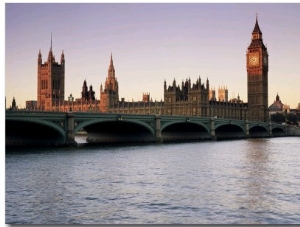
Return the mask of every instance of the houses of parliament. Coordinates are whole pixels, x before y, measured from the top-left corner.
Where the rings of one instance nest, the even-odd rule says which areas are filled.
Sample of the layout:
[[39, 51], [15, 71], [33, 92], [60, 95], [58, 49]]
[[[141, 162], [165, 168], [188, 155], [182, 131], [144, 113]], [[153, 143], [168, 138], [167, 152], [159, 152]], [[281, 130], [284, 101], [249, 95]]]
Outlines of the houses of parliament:
[[38, 74], [37, 97], [36, 109], [47, 111], [90, 111], [106, 113], [178, 115], [196, 116], [203, 117], [218, 117], [243, 120], [260, 121], [264, 122], [269, 121], [268, 106], [268, 52], [266, 47], [263, 42], [262, 34], [256, 16], [256, 21], [252, 35], [251, 42], [247, 50], [246, 58], [247, 66], [247, 75], [248, 103], [243, 102], [239, 97], [229, 100], [227, 87], [219, 87], [217, 96], [215, 89], [211, 88], [208, 78], [204, 81], [200, 77], [193, 83], [189, 78], [179, 83], [174, 79], [169, 85], [165, 80], [162, 87], [164, 91], [164, 100], [158, 101], [153, 101], [148, 93], [143, 93], [141, 101], [127, 101], [119, 98], [119, 85], [117, 80], [112, 54], [111, 56], [105, 83], [99, 87], [100, 100], [95, 99], [95, 92], [92, 86], [87, 87], [87, 81], [84, 79], [81, 91], [81, 97], [76, 98], [71, 95], [65, 98], [65, 59], [64, 52], [61, 53], [60, 62], [57, 62], [52, 51], [52, 37], [51, 40], [51, 45], [47, 60], [43, 64], [41, 52], [38, 53]]

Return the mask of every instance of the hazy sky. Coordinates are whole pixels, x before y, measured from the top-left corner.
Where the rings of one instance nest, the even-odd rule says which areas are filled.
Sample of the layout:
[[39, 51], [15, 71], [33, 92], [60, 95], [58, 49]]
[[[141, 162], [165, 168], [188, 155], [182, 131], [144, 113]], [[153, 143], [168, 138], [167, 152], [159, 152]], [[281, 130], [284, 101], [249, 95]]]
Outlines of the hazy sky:
[[64, 51], [66, 63], [65, 76], [65, 99], [72, 93], [75, 98], [80, 98], [83, 82], [86, 78], [88, 86], [92, 85], [99, 100], [100, 84], [104, 84], [112, 52], [119, 88], [119, 96], [129, 100], [140, 101], [144, 92], [149, 92], [153, 100], [163, 100], [163, 84], [165, 79], [169, 86], [175, 77], [177, 84], [190, 77], [193, 83], [200, 76], [203, 83], [208, 77], [211, 87], [227, 86], [230, 99], [238, 95], [247, 103], [246, 50], [250, 43], [257, 12], [259, 25], [263, 34], [263, 40], [269, 50], [269, 105], [272, 104], [278, 92], [282, 102], [295, 109], [300, 100], [300, 4], [252, 3], [248, 4], [218, 3], [210, 4], [206, 3], [138, 4], [119, 4], [96, 3], [82, 4], [78, 3], [52, 4], [32, 3], [34, 4], [5, 3], [5, 86], [6, 106], [10, 106], [14, 96], [19, 107], [24, 108], [26, 100], [37, 100], [37, 59], [39, 50], [41, 50], [43, 62], [47, 60], [52, 35], [52, 49], [57, 61], [60, 61], [60, 54]]

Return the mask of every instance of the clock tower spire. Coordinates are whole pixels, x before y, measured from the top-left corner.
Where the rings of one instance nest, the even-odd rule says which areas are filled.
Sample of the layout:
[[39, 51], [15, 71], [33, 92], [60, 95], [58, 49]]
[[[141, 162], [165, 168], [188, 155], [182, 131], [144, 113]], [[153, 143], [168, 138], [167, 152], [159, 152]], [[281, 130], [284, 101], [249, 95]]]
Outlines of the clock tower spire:
[[249, 119], [251, 121], [259, 121], [266, 122], [269, 120], [268, 105], [268, 52], [266, 47], [263, 42], [262, 35], [258, 22], [257, 15], [256, 16], [256, 21], [252, 35], [251, 43], [248, 48], [246, 56], [247, 58], [247, 79], [248, 97]]

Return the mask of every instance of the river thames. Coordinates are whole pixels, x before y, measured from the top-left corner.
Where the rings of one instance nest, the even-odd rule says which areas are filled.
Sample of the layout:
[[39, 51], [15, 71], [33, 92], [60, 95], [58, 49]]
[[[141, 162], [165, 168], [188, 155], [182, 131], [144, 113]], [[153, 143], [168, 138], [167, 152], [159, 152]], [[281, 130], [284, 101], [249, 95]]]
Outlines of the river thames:
[[25, 148], [21, 150], [7, 150], [5, 157], [5, 224], [300, 224], [300, 137], [283, 137], [281, 138], [251, 139], [227, 141], [136, 145], [96, 146], [82, 146], [74, 148]]

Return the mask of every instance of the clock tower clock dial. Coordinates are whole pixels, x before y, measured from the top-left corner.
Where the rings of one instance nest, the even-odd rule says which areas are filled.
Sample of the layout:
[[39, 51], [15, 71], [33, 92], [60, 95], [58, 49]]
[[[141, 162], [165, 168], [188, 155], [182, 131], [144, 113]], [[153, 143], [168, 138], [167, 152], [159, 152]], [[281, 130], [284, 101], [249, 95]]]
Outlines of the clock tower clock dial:
[[247, 77], [248, 99], [248, 120], [253, 121], [260, 121], [265, 122], [269, 121], [268, 104], [268, 54], [267, 49], [263, 42], [262, 33], [258, 24], [257, 18], [256, 16], [256, 21], [252, 35], [251, 43], [247, 50]]
[[250, 66], [258, 66], [259, 64], [259, 55], [257, 54], [251, 54], [250, 56], [249, 54], [248, 61]]

